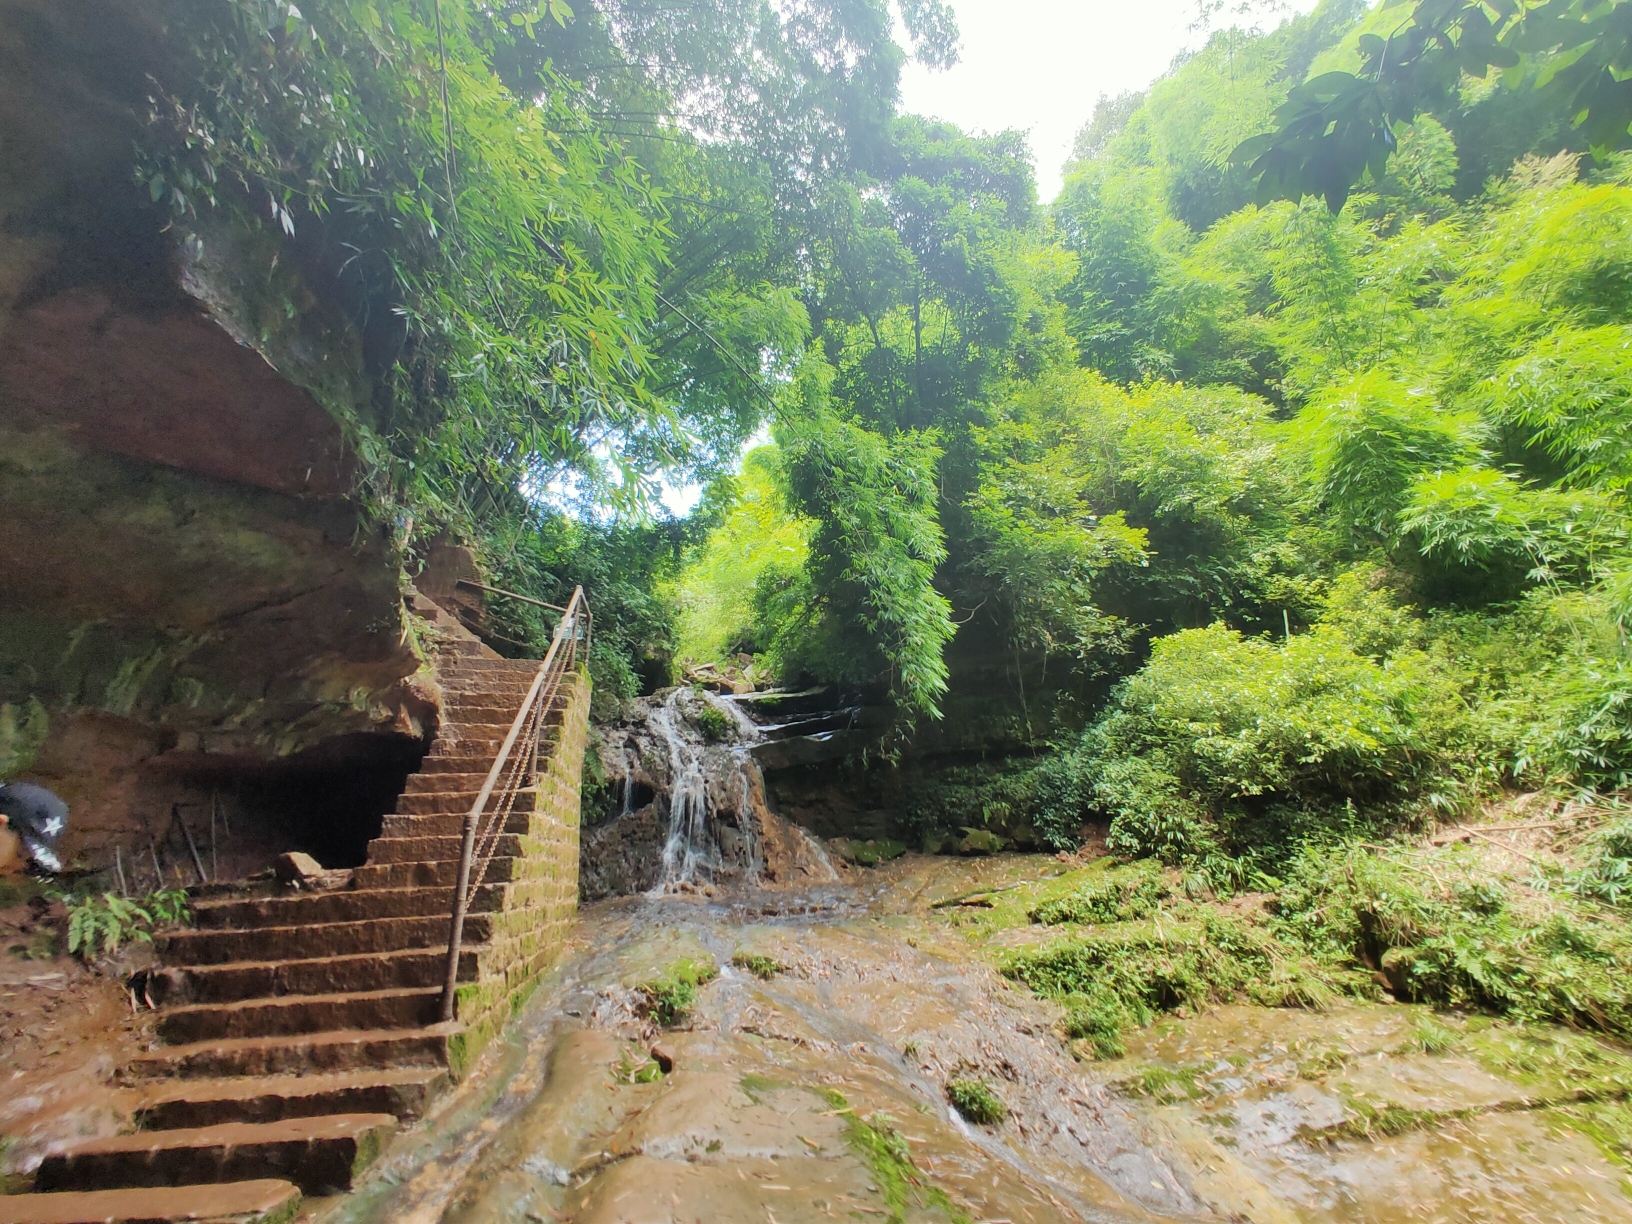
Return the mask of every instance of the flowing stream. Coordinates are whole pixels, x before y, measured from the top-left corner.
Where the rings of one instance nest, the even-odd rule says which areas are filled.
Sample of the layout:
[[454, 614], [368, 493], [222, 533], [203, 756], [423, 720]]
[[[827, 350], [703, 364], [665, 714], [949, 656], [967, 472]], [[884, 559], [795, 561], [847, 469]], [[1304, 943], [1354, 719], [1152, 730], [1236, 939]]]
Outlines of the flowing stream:
[[[1344, 1004], [1324, 1013], [1240, 1005], [1161, 1024], [1131, 1037], [1126, 1060], [1081, 1064], [1059, 1036], [1057, 1011], [995, 973], [1002, 949], [972, 944], [956, 905], [972, 888], [1004, 890], [1058, 868], [1043, 855], [971, 860], [910, 856], [828, 885], [629, 897], [587, 906], [569, 954], [471, 1076], [395, 1144], [349, 1197], [314, 1205], [314, 1218], [339, 1224], [481, 1224], [561, 1220], [576, 1224], [1040, 1224], [1247, 1220], [1254, 1224], [1607, 1223], [1626, 1220], [1625, 1172], [1570, 1123], [1570, 1111], [1536, 1108], [1536, 1088], [1503, 1079], [1464, 1052], [1424, 1053], [1411, 1036], [1430, 1016], [1418, 1006]], [[1365, 1098], [1447, 1113], [1449, 1122], [1338, 1140], [1308, 1139]], [[683, 959], [720, 967], [672, 1027], [657, 1026], [640, 989]], [[947, 1083], [963, 1077], [985, 1080], [1008, 1107], [1001, 1125], [971, 1126], [947, 1106]], [[762, 980], [744, 953], [780, 966]], [[1480, 1039], [1475, 1020], [1438, 1017]], [[1039, 933], [1015, 928], [1009, 946]]]
[[[999, 974], [1006, 953], [1061, 936], [1019, 917], [981, 932], [993, 899], [1075, 868], [1045, 856], [904, 857], [872, 869], [833, 867], [817, 840], [767, 810], [759, 751], [800, 759], [855, 722], [855, 712], [822, 708], [820, 694], [763, 700], [736, 701], [686, 688], [651, 697], [601, 737], [607, 816], [585, 830], [585, 863], [624, 895], [586, 905], [564, 960], [478, 1067], [368, 1173], [353, 1196], [315, 1207], [312, 1218], [342, 1224], [477, 1224], [544, 1220], [581, 1224], [1130, 1224], [1160, 1220], [1310, 1224], [1480, 1224], [1511, 1220], [1577, 1224], [1624, 1222], [1631, 1180], [1558, 1109], [1534, 1104], [1540, 1090], [1490, 1070], [1477, 1044], [1508, 1039], [1476, 1019], [1434, 1018], [1410, 1005], [1341, 1005], [1323, 1013], [1236, 1005], [1131, 1032], [1125, 1059], [1087, 1063], [1063, 1035], [1062, 1012]], [[984, 1083], [1007, 1108], [1000, 1124], [971, 1125], [949, 1106], [949, 1086], [964, 1079]], [[1429, 1120], [1399, 1132], [1330, 1137], [1332, 1127], [1356, 1116], [1357, 1104]], [[1422, 1025], [1462, 1025], [1459, 1053], [1426, 1052], [1414, 1036]], [[677, 966], [709, 963], [718, 973], [689, 996], [673, 992]], [[658, 998], [680, 1011], [660, 1026]]]

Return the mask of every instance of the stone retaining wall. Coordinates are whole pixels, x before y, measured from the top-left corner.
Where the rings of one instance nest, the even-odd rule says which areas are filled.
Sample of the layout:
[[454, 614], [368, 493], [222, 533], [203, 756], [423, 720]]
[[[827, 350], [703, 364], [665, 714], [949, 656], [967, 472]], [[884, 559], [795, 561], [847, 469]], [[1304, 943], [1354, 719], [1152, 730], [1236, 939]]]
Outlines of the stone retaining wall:
[[503, 904], [493, 914], [490, 940], [478, 949], [478, 979], [458, 986], [455, 1013], [464, 1030], [449, 1043], [449, 1064], [455, 1077], [463, 1076], [488, 1043], [522, 1007], [545, 972], [555, 964], [564, 949], [577, 910], [579, 887], [580, 780], [588, 732], [591, 688], [588, 672], [582, 669], [564, 683], [565, 701], [548, 764], [541, 770], [537, 789], [519, 794], [516, 807], [530, 803], [512, 880], [504, 886]]

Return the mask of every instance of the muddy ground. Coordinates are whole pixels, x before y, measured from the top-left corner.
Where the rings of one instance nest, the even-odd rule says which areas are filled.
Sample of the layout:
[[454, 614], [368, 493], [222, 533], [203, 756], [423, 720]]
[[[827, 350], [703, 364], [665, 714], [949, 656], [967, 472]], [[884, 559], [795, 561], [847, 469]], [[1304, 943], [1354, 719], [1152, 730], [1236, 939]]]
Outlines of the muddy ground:
[[[585, 907], [572, 952], [476, 1074], [398, 1144], [348, 1199], [311, 1206], [312, 1218], [338, 1222], [573, 1221], [578, 1224], [744, 1221], [1048, 1221], [1249, 1220], [1257, 1222], [1624, 1221], [1632, 1217], [1624, 1137], [1632, 1057], [1598, 1038], [1391, 1003], [1339, 1005], [1321, 1013], [1233, 1004], [1188, 1017], [1168, 1016], [1132, 1036], [1125, 1058], [1094, 1062], [1059, 1032], [1059, 1010], [994, 971], [1005, 949], [1049, 934], [1003, 917], [1094, 866], [1027, 855], [967, 860], [910, 856], [808, 893], [626, 899]], [[677, 963], [719, 966], [672, 1029], [656, 1023], [644, 985], [672, 978]], [[947, 1105], [951, 1080], [983, 1080], [1007, 1108], [1000, 1124], [972, 1126]], [[974, 891], [1009, 889], [997, 910], [944, 903]], [[750, 954], [782, 965], [766, 980], [730, 961]]]
[[130, 1096], [114, 1082], [116, 1071], [152, 1040], [150, 1012], [134, 1013], [122, 982], [125, 960], [93, 970], [65, 952], [67, 916], [60, 904], [50, 904], [29, 881], [0, 879], [0, 925], [0, 1186], [26, 1187], [27, 1177], [46, 1155], [80, 1141], [129, 1129]]

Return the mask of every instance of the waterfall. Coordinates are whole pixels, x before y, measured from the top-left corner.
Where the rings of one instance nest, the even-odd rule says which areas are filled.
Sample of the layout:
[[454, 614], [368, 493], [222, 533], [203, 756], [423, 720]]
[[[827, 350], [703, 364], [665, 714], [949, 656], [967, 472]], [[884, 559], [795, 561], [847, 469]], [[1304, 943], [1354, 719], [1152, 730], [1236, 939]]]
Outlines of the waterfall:
[[[709, 883], [724, 875], [740, 873], [749, 882], [758, 882], [763, 868], [763, 850], [754, 812], [755, 775], [758, 769], [749, 749], [759, 735], [754, 723], [729, 703], [713, 701], [707, 694], [680, 687], [650, 711], [647, 723], [667, 755], [669, 824], [654, 896], [681, 885]], [[700, 706], [727, 713], [735, 727], [737, 744], [708, 745], [688, 714], [688, 708]], [[722, 845], [728, 836], [736, 844], [728, 854]], [[625, 805], [629, 804], [629, 774], [626, 770]], [[725, 817], [734, 802], [735, 812]]]

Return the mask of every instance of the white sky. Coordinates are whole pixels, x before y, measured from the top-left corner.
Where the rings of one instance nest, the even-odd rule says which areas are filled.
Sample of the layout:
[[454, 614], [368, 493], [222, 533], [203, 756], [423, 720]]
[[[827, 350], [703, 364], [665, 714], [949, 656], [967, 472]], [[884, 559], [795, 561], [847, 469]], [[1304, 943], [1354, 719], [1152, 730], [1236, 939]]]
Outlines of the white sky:
[[[950, 0], [961, 31], [961, 62], [949, 71], [933, 72], [915, 63], [907, 65], [902, 82], [903, 110], [947, 120], [969, 131], [995, 132], [1015, 127], [1029, 132], [1037, 165], [1040, 202], [1049, 203], [1060, 189], [1062, 167], [1078, 130], [1091, 116], [1098, 96], [1143, 88], [1166, 71], [1176, 54], [1206, 38], [1190, 29], [1197, 16], [1197, 0]], [[1290, 0], [1289, 11], [1306, 12], [1315, 8], [1315, 0]]]

